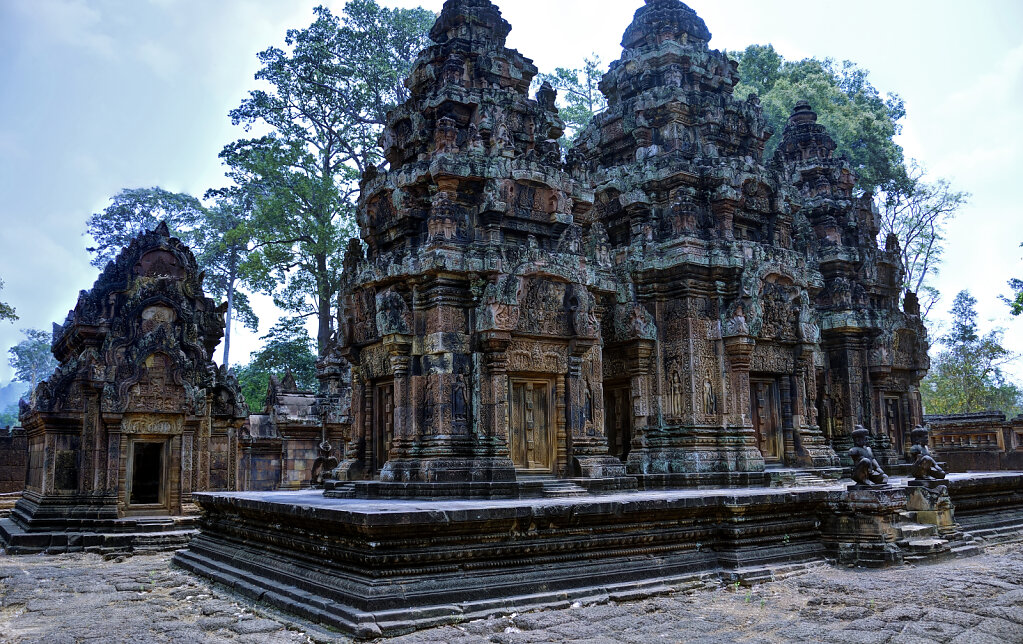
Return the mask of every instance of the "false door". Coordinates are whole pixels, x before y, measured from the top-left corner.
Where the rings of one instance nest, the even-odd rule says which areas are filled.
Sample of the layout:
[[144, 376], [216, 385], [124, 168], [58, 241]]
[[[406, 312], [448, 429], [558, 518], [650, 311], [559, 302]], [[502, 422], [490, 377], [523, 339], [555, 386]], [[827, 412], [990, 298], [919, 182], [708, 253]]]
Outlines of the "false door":
[[511, 385], [511, 395], [509, 437], [509, 445], [513, 462], [517, 469], [547, 474], [554, 471], [554, 443], [552, 439], [550, 406], [551, 402], [551, 384], [546, 381], [524, 381], [512, 380]]
[[394, 416], [394, 389], [393, 382], [388, 381], [374, 386], [373, 411], [372, 462], [376, 473], [380, 473], [387, 461], [393, 438]]
[[759, 448], [767, 464], [777, 464], [782, 461], [784, 454], [784, 448], [782, 430], [781, 408], [778, 383], [776, 379], [752, 379], [751, 384], [751, 414]]
[[884, 397], [884, 414], [885, 428], [891, 442], [892, 447], [897, 453], [902, 454], [904, 449], [903, 431], [904, 433], [900, 400], [898, 397]]
[[624, 462], [630, 450], [632, 437], [632, 410], [631, 387], [627, 385], [605, 386], [605, 429], [610, 454], [619, 458]]

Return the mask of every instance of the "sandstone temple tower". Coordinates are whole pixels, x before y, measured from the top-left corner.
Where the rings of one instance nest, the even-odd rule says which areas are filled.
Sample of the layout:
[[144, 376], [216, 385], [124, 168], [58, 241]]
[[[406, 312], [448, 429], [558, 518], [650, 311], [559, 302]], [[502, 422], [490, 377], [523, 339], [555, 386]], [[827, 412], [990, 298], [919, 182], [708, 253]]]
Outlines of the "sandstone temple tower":
[[224, 311], [203, 295], [201, 276], [192, 253], [162, 225], [139, 236], [104, 270], [91, 291], [84, 291], [63, 325], [54, 325], [53, 351], [60, 364], [54, 374], [35, 389], [30, 405], [21, 409], [21, 421], [27, 431], [29, 458], [27, 487], [11, 518], [0, 523], [0, 536], [11, 552], [72, 549], [139, 544], [138, 534], [180, 530], [187, 523], [171, 518], [198, 513], [191, 492], [236, 489], [237, 433], [249, 414], [234, 377], [214, 364], [211, 357], [224, 332]]
[[600, 84], [608, 102], [564, 161], [557, 141], [564, 131], [549, 84], [528, 97], [536, 67], [504, 44], [511, 27], [489, 0], [448, 0], [407, 83], [413, 97], [391, 114], [382, 140], [387, 165], [365, 175], [359, 213], [362, 240], [348, 249], [337, 355], [352, 365], [352, 427], [337, 478], [419, 482], [498, 482], [526, 475], [598, 478], [654, 475], [759, 472], [770, 466], [837, 467], [854, 424], [874, 429], [883, 458], [896, 459], [921, 411], [916, 386], [926, 369], [926, 338], [911, 294], [902, 312], [897, 248], [877, 248], [878, 223], [869, 196], [854, 194], [855, 175], [807, 103], [797, 104], [774, 158], [764, 158], [770, 135], [756, 96], [735, 97], [736, 64], [708, 45], [711, 34], [697, 14], [678, 0], [647, 0], [624, 35], [623, 54]]

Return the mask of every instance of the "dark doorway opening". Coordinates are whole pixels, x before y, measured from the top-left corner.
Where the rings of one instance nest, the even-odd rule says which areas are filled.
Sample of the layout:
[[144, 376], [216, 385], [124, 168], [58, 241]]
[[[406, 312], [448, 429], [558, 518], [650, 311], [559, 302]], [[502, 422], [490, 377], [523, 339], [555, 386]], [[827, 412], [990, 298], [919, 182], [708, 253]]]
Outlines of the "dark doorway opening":
[[160, 504], [163, 478], [163, 453], [164, 443], [150, 442], [135, 442], [133, 448], [131, 493], [129, 503], [133, 505], [152, 504]]
[[377, 384], [374, 388], [373, 413], [373, 430], [371, 444], [371, 462], [375, 473], [379, 474], [388, 460], [394, 433], [394, 387], [393, 380]]
[[605, 430], [608, 441], [609, 453], [617, 457], [624, 462], [627, 458], [631, 448], [632, 434], [632, 399], [630, 385], [605, 385]]

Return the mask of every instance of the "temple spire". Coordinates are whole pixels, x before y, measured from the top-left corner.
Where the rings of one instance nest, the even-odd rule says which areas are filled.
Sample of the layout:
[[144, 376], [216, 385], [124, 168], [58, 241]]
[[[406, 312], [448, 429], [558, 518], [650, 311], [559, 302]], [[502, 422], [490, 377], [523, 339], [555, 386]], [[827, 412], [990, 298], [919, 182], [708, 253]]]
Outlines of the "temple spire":
[[458, 39], [473, 41], [484, 39], [496, 41], [500, 47], [504, 46], [512, 25], [502, 18], [500, 10], [488, 0], [446, 0], [441, 13], [429, 34], [431, 39], [438, 44], [444, 44], [451, 40]]
[[646, 46], [654, 46], [666, 40], [675, 40], [683, 43], [696, 41], [705, 45], [711, 38], [711, 34], [703, 20], [697, 15], [695, 11], [679, 0], [646, 0], [646, 4], [636, 11], [633, 22], [626, 31], [622, 43], [625, 50]]

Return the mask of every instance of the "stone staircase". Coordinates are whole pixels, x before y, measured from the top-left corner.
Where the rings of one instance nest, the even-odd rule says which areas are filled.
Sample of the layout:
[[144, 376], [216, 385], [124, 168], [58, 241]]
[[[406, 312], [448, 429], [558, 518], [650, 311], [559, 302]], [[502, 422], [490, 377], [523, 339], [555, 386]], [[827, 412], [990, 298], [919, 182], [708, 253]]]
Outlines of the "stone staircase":
[[765, 473], [770, 476], [770, 487], [788, 487], [817, 488], [831, 486], [836, 484], [841, 474], [841, 468], [832, 468], [817, 470], [811, 469], [807, 470], [801, 469], [786, 469], [768, 468]]
[[970, 538], [966, 538], [960, 534], [948, 540], [939, 535], [937, 526], [919, 522], [916, 511], [903, 511], [899, 513], [901, 520], [897, 527], [898, 533], [897, 544], [903, 552], [905, 563], [932, 563], [949, 559], [973, 556], [980, 553], [980, 547]]
[[571, 481], [555, 479], [543, 480], [542, 496], [546, 498], [566, 498], [584, 496], [588, 494], [587, 490], [574, 483]]
[[329, 482], [326, 488], [327, 491], [325, 495], [327, 498], [340, 499], [349, 499], [356, 498], [356, 485], [352, 482]]

